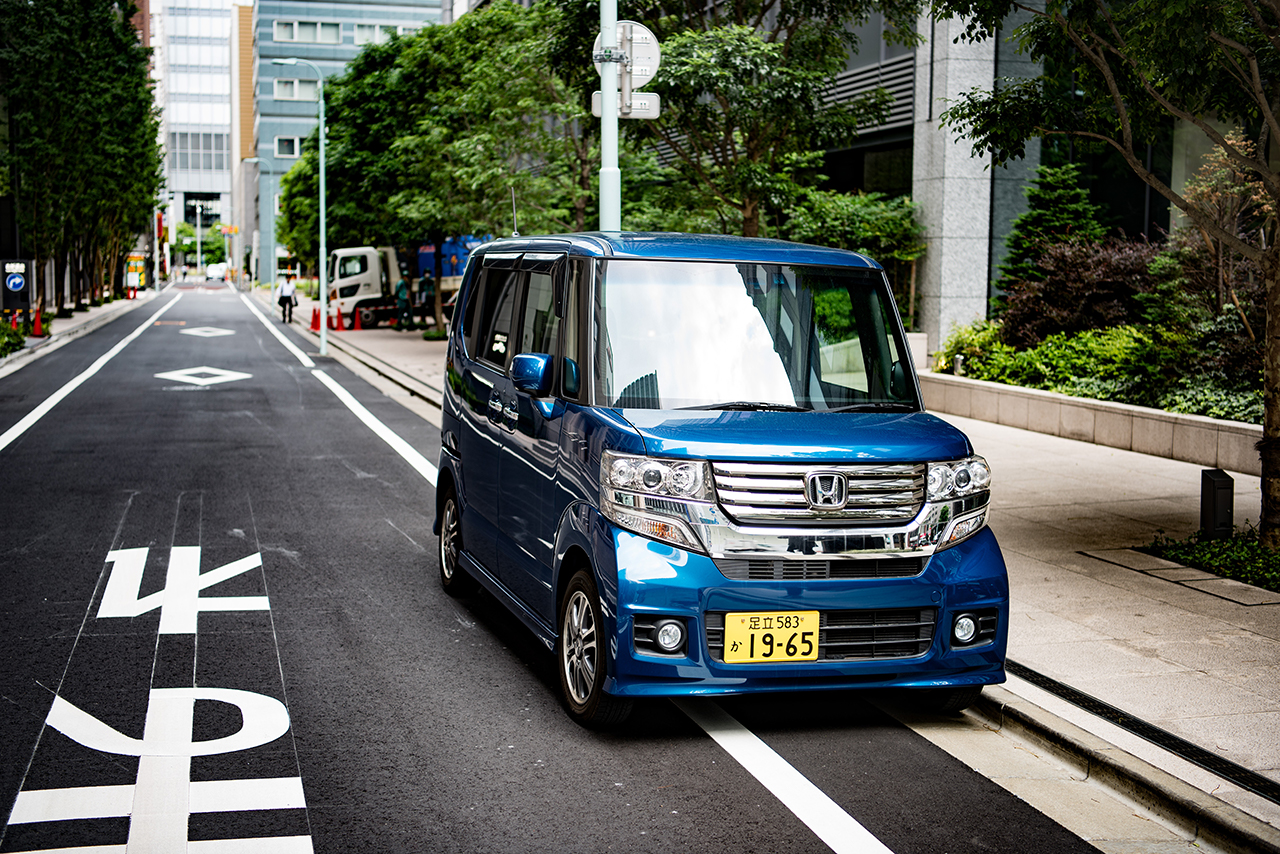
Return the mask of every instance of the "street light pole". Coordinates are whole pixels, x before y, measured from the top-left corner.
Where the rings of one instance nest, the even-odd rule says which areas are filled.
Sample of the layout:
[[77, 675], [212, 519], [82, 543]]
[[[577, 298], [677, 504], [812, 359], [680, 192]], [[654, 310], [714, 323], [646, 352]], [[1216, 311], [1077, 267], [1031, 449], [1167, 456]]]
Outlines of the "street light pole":
[[301, 63], [309, 66], [316, 72], [318, 86], [319, 146], [319, 257], [320, 325], [320, 333], [319, 356], [327, 356], [327, 324], [328, 320], [327, 303], [327, 260], [326, 215], [326, 143], [324, 77], [318, 65], [310, 60], [293, 57], [272, 59], [273, 64], [293, 66]]
[[201, 230], [202, 226], [201, 222], [202, 206], [201, 202], [197, 201], [195, 203], [197, 214], [196, 236], [197, 238], [197, 266], [196, 271], [198, 276], [202, 265], [202, 247]]

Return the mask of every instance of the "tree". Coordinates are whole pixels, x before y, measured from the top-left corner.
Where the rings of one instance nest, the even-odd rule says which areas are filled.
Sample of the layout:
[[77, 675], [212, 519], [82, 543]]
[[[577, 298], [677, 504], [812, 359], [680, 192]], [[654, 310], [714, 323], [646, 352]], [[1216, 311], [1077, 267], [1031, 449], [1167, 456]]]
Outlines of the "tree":
[[[881, 89], [842, 103], [829, 103], [826, 96], [832, 82], [859, 44], [853, 29], [878, 10], [895, 24], [888, 36], [902, 43], [915, 43], [914, 24], [922, 5], [918, 0], [830, 0], [822, 3], [752, 0], [710, 5], [700, 0], [637, 0], [619, 9], [619, 16], [641, 21], [651, 27], [662, 43], [662, 65], [649, 88], [662, 97], [661, 119], [624, 123], [625, 133], [643, 142], [660, 144], [674, 156], [678, 181], [688, 186], [687, 197], [704, 199], [723, 228], [756, 237], [779, 225], [783, 212], [816, 182], [813, 157], [822, 150], [848, 144], [857, 134], [857, 126], [875, 121], [889, 106], [889, 96]], [[581, 65], [599, 28], [598, 4], [555, 0], [565, 13], [552, 55], [558, 71]], [[589, 77], [584, 95], [598, 86]]]
[[1026, 190], [1028, 209], [1017, 217], [1006, 240], [1007, 255], [999, 267], [1004, 287], [1016, 287], [1016, 283], [1041, 281], [1045, 276], [1036, 263], [1050, 243], [1071, 240], [1095, 243], [1103, 238], [1105, 231], [1097, 219], [1098, 207], [1089, 202], [1087, 190], [1080, 185], [1080, 173], [1078, 164], [1070, 163], [1060, 167], [1039, 166], [1037, 176]]
[[[152, 98], [148, 51], [129, 21], [136, 7], [113, 0], [43, 0], [39, 3], [0, 0], [0, 82], [5, 92], [9, 114], [10, 144], [0, 151], [0, 169], [11, 171], [24, 253], [34, 257], [42, 286], [46, 260], [57, 260], [58, 282], [70, 266], [74, 300], [100, 298], [102, 289], [118, 281], [124, 258], [137, 233], [148, 231], [162, 177], [162, 156], [157, 140], [159, 117]], [[46, 287], [38, 287], [38, 310], [42, 310]], [[64, 291], [55, 291], [60, 308]]]
[[[936, 0], [934, 14], [968, 19], [966, 38], [977, 40], [994, 37], [1007, 14], [1018, 9], [1031, 18], [1014, 30], [1011, 39], [1048, 70], [1038, 78], [1002, 82], [996, 90], [973, 89], [944, 113], [942, 118], [1000, 164], [1023, 155], [1027, 139], [1058, 134], [1113, 148], [1139, 177], [1181, 211], [1212, 239], [1258, 264], [1265, 284], [1264, 431], [1259, 447], [1262, 472], [1261, 542], [1273, 550], [1280, 547], [1280, 244], [1265, 229], [1246, 235], [1227, 227], [1186, 192], [1177, 192], [1145, 165], [1145, 145], [1162, 125], [1176, 119], [1199, 131], [1221, 149], [1233, 168], [1257, 181], [1273, 209], [1280, 200], [1280, 173], [1265, 156], [1273, 139], [1280, 141], [1280, 0], [1216, 0], [1212, 2], [1170, 2], [1166, 0], [1050, 0], [1042, 8], [1009, 0]], [[1216, 125], [1215, 118], [1259, 129], [1256, 150], [1232, 142]]]
[[914, 323], [915, 305], [915, 263], [924, 253], [923, 227], [916, 218], [916, 205], [905, 197], [888, 198], [878, 193], [849, 194], [811, 189], [788, 213], [785, 236], [793, 240], [855, 251], [869, 256], [886, 268], [909, 330]]

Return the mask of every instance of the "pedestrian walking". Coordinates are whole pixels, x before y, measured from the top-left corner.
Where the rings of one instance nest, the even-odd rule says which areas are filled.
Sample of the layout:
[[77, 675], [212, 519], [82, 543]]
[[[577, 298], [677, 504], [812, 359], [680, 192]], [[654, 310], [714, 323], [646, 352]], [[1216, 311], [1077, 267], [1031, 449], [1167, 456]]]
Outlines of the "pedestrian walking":
[[287, 323], [291, 323], [292, 311], [297, 304], [296, 291], [296, 284], [293, 276], [288, 276], [280, 286], [280, 292], [278, 300], [282, 313], [282, 322]]
[[397, 283], [395, 292], [398, 318], [397, 329], [412, 328], [414, 323], [411, 309], [409, 284], [403, 271], [401, 276]]

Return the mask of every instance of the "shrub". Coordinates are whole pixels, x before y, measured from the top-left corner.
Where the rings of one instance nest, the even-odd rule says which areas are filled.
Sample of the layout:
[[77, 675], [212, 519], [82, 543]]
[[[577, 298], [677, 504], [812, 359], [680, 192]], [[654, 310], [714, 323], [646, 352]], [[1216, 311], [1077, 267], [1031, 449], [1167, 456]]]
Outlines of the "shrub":
[[21, 349], [25, 346], [25, 337], [21, 331], [13, 329], [7, 324], [0, 323], [0, 357], [6, 356]]
[[1208, 539], [1199, 531], [1184, 540], [1174, 540], [1162, 535], [1142, 550], [1159, 557], [1276, 592], [1280, 592], [1280, 554], [1261, 545], [1256, 528], [1236, 528], [1231, 538]]
[[1052, 244], [1046, 247], [1038, 262], [1041, 279], [1009, 283], [1006, 292], [1006, 309], [1002, 317], [1004, 342], [1019, 348], [1032, 347], [1054, 333], [1073, 332], [1138, 322], [1142, 319], [1141, 307], [1134, 296], [1152, 290], [1152, 278], [1148, 269], [1159, 248], [1151, 243], [1110, 240], [1100, 243], [1073, 242]]

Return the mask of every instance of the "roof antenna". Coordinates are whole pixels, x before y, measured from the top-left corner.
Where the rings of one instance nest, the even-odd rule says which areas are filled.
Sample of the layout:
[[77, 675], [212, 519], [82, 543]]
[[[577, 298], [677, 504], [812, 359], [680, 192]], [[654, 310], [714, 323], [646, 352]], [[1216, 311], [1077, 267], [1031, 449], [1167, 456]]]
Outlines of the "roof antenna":
[[510, 187], [512, 201], [513, 217], [513, 228], [512, 237], [520, 237], [516, 220], [516, 200], [514, 188], [512, 184]]

